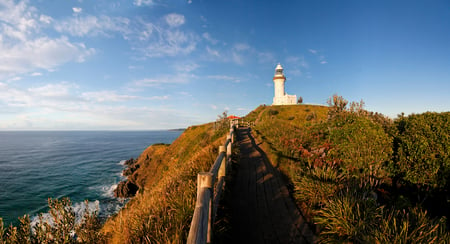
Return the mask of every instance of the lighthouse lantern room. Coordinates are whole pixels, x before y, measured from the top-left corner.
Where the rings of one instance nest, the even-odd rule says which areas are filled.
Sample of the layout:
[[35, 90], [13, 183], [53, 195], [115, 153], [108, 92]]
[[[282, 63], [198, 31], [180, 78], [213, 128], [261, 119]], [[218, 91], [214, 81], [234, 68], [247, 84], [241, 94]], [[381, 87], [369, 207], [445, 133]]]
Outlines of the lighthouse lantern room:
[[275, 74], [273, 78], [274, 86], [274, 90], [273, 105], [284, 105], [297, 104], [297, 96], [295, 95], [289, 95], [285, 93], [285, 84], [286, 78], [283, 73], [283, 69], [281, 65], [279, 64], [278, 64], [275, 69]]

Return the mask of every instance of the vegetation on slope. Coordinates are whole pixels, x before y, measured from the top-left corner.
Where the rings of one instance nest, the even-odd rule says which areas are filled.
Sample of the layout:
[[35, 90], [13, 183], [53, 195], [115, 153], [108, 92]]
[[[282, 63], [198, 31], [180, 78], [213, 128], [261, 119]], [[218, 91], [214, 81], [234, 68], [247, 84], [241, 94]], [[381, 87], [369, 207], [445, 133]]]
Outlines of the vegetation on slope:
[[200, 126], [193, 126], [189, 128], [176, 140], [170, 145], [155, 145], [144, 151], [138, 159], [141, 166], [133, 175], [140, 188], [139, 193], [115, 216], [107, 221], [102, 230], [107, 237], [108, 243], [182, 243], [186, 241], [195, 205], [196, 193], [196, 178], [198, 173], [202, 171], [208, 171], [218, 152], [218, 148], [224, 141], [228, 127], [224, 126], [220, 129], [213, 129], [213, 123]]
[[386, 243], [428, 242], [435, 243], [449, 242], [450, 238], [446, 225], [450, 198], [447, 191], [450, 171], [449, 157], [450, 113], [428, 113], [399, 118], [393, 121], [379, 114], [368, 112], [363, 109], [363, 102], [349, 104], [343, 97], [335, 96], [329, 99], [329, 107], [305, 105], [259, 107], [245, 118], [256, 123], [254, 130], [271, 160], [289, 179], [294, 197], [310, 222], [315, 224], [321, 242]]
[[198, 173], [202, 171], [208, 171], [217, 156], [219, 145], [223, 144], [229, 124], [224, 120], [219, 123], [213, 124], [212, 123], [188, 128], [183, 134], [170, 145], [162, 144], [156, 144], [146, 149], [137, 160], [138, 168], [128, 177], [139, 186], [139, 191], [118, 214], [111, 218], [102, 226], [95, 212], [90, 212], [87, 207], [83, 219], [77, 224], [75, 220], [75, 215], [69, 199], [54, 200], [49, 199], [49, 212], [51, 216], [50, 222], [41, 216], [39, 223], [32, 228], [28, 215], [19, 219], [21, 224], [17, 227], [12, 226], [5, 228], [0, 217], [0, 243], [77, 243], [185, 243], [188, 233], [195, 205], [196, 195], [196, 178]]

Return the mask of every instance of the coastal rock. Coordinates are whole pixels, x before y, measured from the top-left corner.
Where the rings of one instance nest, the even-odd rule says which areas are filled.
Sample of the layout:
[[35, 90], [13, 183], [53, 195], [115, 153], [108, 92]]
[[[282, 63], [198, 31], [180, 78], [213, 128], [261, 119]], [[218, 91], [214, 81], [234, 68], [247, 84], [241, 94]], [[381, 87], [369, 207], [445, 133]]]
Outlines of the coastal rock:
[[123, 181], [119, 183], [117, 187], [114, 191], [115, 197], [126, 198], [133, 197], [136, 193], [139, 188], [137, 185], [129, 181]]
[[131, 158], [127, 160], [124, 165], [128, 166], [127, 167], [127, 168], [123, 170], [123, 175], [125, 176], [129, 176], [133, 174], [138, 168], [139, 170], [140, 165], [137, 163], [137, 159], [135, 159]]

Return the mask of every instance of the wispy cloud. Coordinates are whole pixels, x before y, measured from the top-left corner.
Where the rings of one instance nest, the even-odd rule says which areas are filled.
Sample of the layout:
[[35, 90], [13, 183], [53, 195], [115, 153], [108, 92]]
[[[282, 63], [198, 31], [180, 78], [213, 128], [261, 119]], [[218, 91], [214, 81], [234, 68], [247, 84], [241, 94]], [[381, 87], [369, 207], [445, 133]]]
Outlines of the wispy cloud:
[[218, 40], [211, 37], [211, 36], [208, 32], [204, 32], [202, 35], [202, 37], [210, 43], [214, 45], [216, 45], [218, 42]]
[[79, 87], [75, 84], [67, 82], [60, 82], [62, 83], [51, 84], [47, 84], [43, 86], [30, 88], [27, 90], [31, 93], [36, 96], [43, 97], [64, 97], [70, 94], [70, 90], [78, 88]]
[[313, 54], [317, 54], [317, 50], [312, 49], [308, 49], [309, 52]]
[[82, 12], [82, 8], [78, 7], [73, 7], [72, 9], [74, 13], [81, 13]]
[[136, 0], [132, 3], [134, 3], [134, 5], [139, 6], [149, 5], [153, 5], [154, 3], [154, 1], [152, 0]]
[[134, 49], [141, 52], [144, 56], [152, 58], [157, 57], [185, 55], [189, 54], [195, 50], [199, 37], [194, 32], [186, 31], [173, 27], [180, 27], [183, 22], [184, 24], [184, 16], [176, 14], [170, 14], [162, 18], [169, 24], [169, 28], [160, 25], [142, 21], [139, 23], [144, 27], [139, 33], [139, 37], [138, 42], [133, 42], [135, 46]]
[[234, 83], [239, 83], [242, 81], [237, 77], [225, 75], [208, 75], [207, 78], [210, 79], [221, 80], [230, 81]]
[[196, 76], [192, 74], [182, 73], [183, 74], [170, 75], [166, 75], [158, 76], [154, 78], [147, 78], [134, 81], [131, 85], [133, 87], [158, 87], [163, 85], [172, 84], [185, 84], [189, 83], [191, 79], [195, 78]]
[[199, 68], [200, 67], [197, 63], [191, 62], [187, 62], [189, 63], [178, 63], [174, 65], [175, 70], [178, 72], [184, 73], [188, 73], [193, 71]]
[[125, 101], [134, 99], [138, 98], [135, 96], [119, 94], [118, 95], [116, 91], [105, 90], [107, 91], [105, 91], [85, 92], [81, 94], [81, 97], [85, 99], [90, 101], [105, 102], [114, 102]]
[[67, 33], [73, 36], [77, 36], [81, 37], [86, 36], [96, 36], [100, 35], [107, 36], [117, 32], [121, 34], [126, 37], [130, 32], [128, 26], [130, 22], [129, 18], [117, 17], [112, 18], [104, 15], [98, 16], [87, 15], [85, 16], [76, 16], [60, 21], [56, 22], [54, 28], [59, 32], [63, 33]]
[[215, 57], [220, 57], [220, 54], [218, 50], [213, 49], [208, 46], [206, 46], [206, 50], [209, 55]]
[[295, 76], [300, 76], [303, 74], [302, 70], [304, 70], [309, 69], [309, 65], [308, 63], [303, 56], [288, 56], [285, 60], [287, 65], [290, 67], [289, 70], [289, 74], [291, 74]]
[[184, 24], [185, 22], [185, 17], [182, 15], [174, 13], [173, 13], [166, 15], [164, 18], [167, 24], [171, 27], [178, 27]]
[[308, 49], [308, 51], [317, 57], [320, 64], [326, 64], [328, 63], [326, 59], [325, 55], [321, 54], [323, 53], [319, 51], [314, 49]]

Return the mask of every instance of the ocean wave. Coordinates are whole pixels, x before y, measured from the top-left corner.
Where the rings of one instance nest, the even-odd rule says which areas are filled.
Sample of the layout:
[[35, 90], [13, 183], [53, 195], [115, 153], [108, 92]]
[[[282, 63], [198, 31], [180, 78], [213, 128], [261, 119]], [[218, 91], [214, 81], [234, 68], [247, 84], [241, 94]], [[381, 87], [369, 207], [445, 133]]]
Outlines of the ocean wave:
[[[97, 200], [94, 201], [90, 201], [87, 206], [84, 202], [79, 202], [72, 204], [71, 208], [75, 215], [75, 223], [77, 224], [81, 222], [87, 207], [90, 213], [97, 212], [99, 215], [100, 209], [100, 202]], [[52, 226], [54, 223], [54, 221], [50, 213], [46, 212], [47, 213], [42, 213], [42, 222], [47, 223]], [[31, 218], [31, 226], [33, 230], [35, 226], [40, 223], [40, 220], [39, 215], [36, 215]]]
[[117, 188], [118, 184], [114, 184], [112, 185], [102, 186], [101, 191], [102, 189], [102, 196], [107, 197], [113, 198], [114, 196], [114, 190]]
[[124, 166], [127, 160], [122, 160], [117, 164]]

